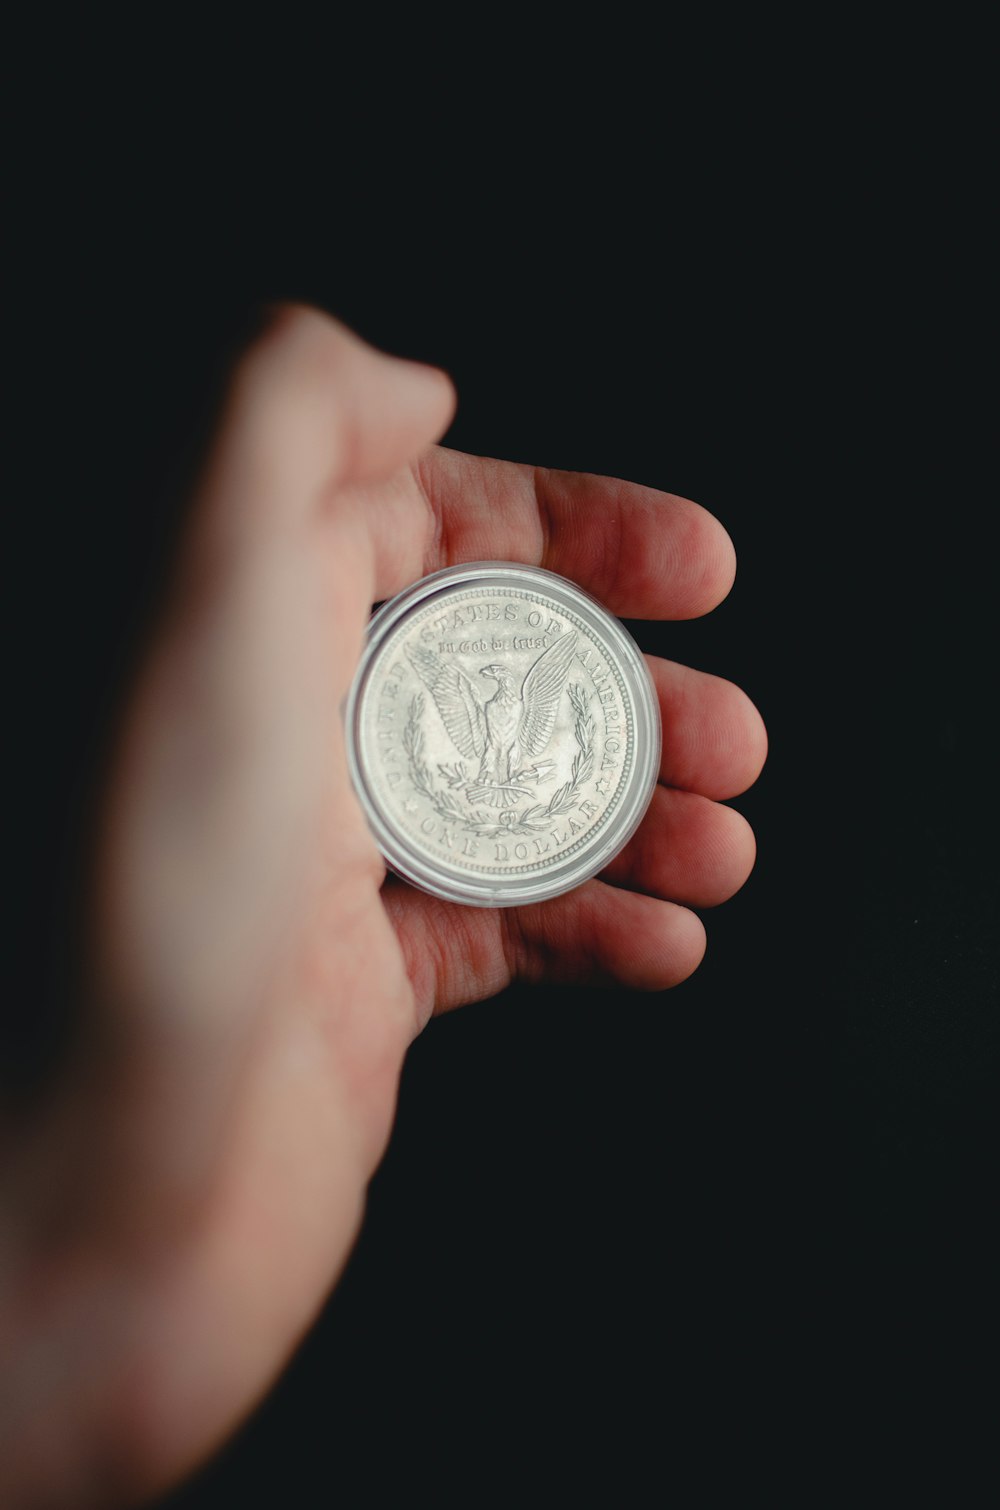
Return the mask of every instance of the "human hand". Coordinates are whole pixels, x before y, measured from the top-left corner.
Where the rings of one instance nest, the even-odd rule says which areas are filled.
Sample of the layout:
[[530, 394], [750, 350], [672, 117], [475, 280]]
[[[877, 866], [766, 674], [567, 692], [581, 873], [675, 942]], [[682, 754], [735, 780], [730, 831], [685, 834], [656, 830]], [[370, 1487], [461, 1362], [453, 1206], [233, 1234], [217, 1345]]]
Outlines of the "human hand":
[[747, 878], [755, 850], [747, 822], [721, 802], [749, 786], [765, 758], [764, 728], [750, 701], [729, 682], [652, 659], [666, 735], [658, 789], [641, 828], [603, 877], [542, 905], [497, 911], [449, 905], [387, 877], [348, 781], [341, 716], [371, 607], [434, 568], [465, 560], [510, 559], [543, 565], [579, 583], [620, 616], [681, 618], [710, 611], [730, 590], [735, 559], [725, 530], [699, 506], [638, 485], [471, 458], [431, 446], [452, 416], [452, 388], [439, 372], [379, 356], [322, 314], [284, 309], [239, 365], [191, 512], [170, 591], [121, 727], [95, 863], [92, 972], [82, 1044], [12, 1158], [6, 1195], [13, 1218], [2, 1307], [7, 1368], [18, 1394], [0, 1425], [0, 1482], [54, 1503], [125, 1503], [174, 1481], [223, 1439], [276, 1377], [337, 1276], [357, 1232], [367, 1182], [387, 1142], [405, 1050], [433, 1013], [496, 993], [513, 980], [576, 979], [658, 990], [683, 980], [701, 960], [705, 931], [692, 910], [727, 899]]

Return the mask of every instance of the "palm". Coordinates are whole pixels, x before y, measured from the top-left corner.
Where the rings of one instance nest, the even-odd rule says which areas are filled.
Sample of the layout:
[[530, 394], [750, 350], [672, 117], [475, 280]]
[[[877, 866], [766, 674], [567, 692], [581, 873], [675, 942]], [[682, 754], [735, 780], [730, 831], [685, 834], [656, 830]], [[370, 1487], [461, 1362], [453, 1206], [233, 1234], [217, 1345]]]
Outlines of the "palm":
[[[753, 839], [742, 817], [714, 800], [735, 795], [754, 780], [763, 757], [763, 730], [748, 700], [728, 683], [655, 660], [651, 665], [669, 735], [655, 800], [641, 832], [602, 879], [543, 906], [484, 912], [438, 901], [391, 877], [383, 882], [379, 907], [371, 883], [363, 893], [371, 905], [356, 933], [330, 929], [350, 955], [349, 968], [373, 1003], [391, 1003], [402, 1019], [399, 1053], [432, 1012], [491, 994], [517, 976], [618, 980], [631, 987], [668, 986], [696, 967], [704, 945], [701, 925], [684, 904], [713, 905], [742, 885], [753, 858]], [[620, 613], [642, 617], [678, 617], [705, 611], [727, 592], [732, 571], [728, 543], [708, 515], [683, 501], [604, 479], [550, 473], [434, 449], [389, 482], [349, 493], [342, 504], [363, 507], [377, 546], [366, 592], [353, 585], [359, 614], [421, 574], [458, 561], [489, 557], [535, 562], [575, 578]], [[337, 802], [343, 804], [342, 833], [363, 834], [363, 825], [340, 758]], [[378, 1011], [369, 1006], [359, 1027], [373, 1040], [359, 1064], [381, 1051]], [[397, 1064], [384, 1085], [378, 1076], [365, 1081], [391, 1099]], [[367, 869], [371, 856], [368, 838], [358, 838], [357, 863]], [[384, 926], [383, 906], [395, 928], [398, 950]], [[410, 990], [401, 985], [401, 960]]]
[[[718, 802], [753, 781], [764, 753], [760, 720], [745, 696], [726, 682], [661, 662], [651, 663], [668, 734], [659, 788], [642, 828], [604, 877], [550, 902], [519, 909], [481, 910], [446, 904], [386, 875], [348, 780], [338, 708], [349, 684], [370, 607], [422, 573], [458, 560], [492, 557], [538, 562], [580, 581], [616, 611], [641, 618], [706, 611], [729, 588], [729, 544], [712, 518], [694, 506], [639, 487], [470, 458], [435, 448], [385, 482], [345, 488], [332, 500], [315, 536], [306, 532], [288, 590], [314, 606], [311, 618], [278, 599], [275, 619], [297, 623], [300, 640], [282, 658], [282, 677], [295, 665], [301, 678], [297, 698], [285, 688], [288, 739], [331, 754], [309, 770], [315, 782], [313, 808], [299, 828], [303, 847], [279, 868], [300, 867], [292, 932], [273, 940], [279, 968], [254, 1033], [253, 1072], [242, 1082], [240, 1136], [228, 1145], [234, 1192], [219, 1208], [227, 1224], [221, 1242], [244, 1245], [250, 1212], [270, 1213], [253, 1251], [259, 1325], [273, 1340], [306, 1325], [343, 1252], [343, 1231], [357, 1222], [364, 1183], [388, 1136], [403, 1056], [430, 1013], [496, 993], [516, 977], [621, 981], [626, 987], [659, 989], [674, 984], [698, 966], [704, 943], [702, 924], [688, 907], [716, 904], [742, 884], [753, 860], [753, 841], [744, 819]], [[277, 696], [262, 672], [252, 679], [256, 697], [270, 710]]]
[[[764, 731], [752, 704], [731, 684], [663, 662], [650, 663], [667, 731], [658, 787], [643, 826], [603, 877], [547, 904], [492, 911], [449, 905], [387, 877], [348, 780], [341, 715], [371, 607], [425, 573], [454, 562], [497, 558], [539, 564], [578, 582], [620, 616], [675, 619], [710, 611], [732, 583], [733, 551], [723, 529], [697, 505], [637, 486], [466, 457], [426, 444], [448, 424], [452, 394], [441, 376], [384, 360], [319, 316], [292, 311], [242, 368], [195, 504], [172, 595], [123, 724], [96, 875], [93, 1047], [41, 1138], [54, 1208], [80, 1211], [82, 1252], [99, 1229], [111, 1255], [108, 1310], [127, 1319], [93, 1353], [69, 1331], [42, 1345], [64, 1347], [64, 1393], [52, 1396], [48, 1363], [12, 1423], [8, 1472], [28, 1482], [46, 1456], [31, 1430], [74, 1441], [79, 1398], [92, 1400], [112, 1457], [120, 1450], [129, 1488], [167, 1484], [223, 1436], [272, 1379], [338, 1273], [358, 1226], [367, 1181], [386, 1143], [405, 1050], [433, 1012], [495, 993], [515, 978], [613, 980], [635, 989], [665, 989], [696, 969], [705, 941], [694, 907], [720, 902], [742, 884], [753, 861], [753, 839], [743, 818], [720, 803], [753, 782], [764, 756]], [[118, 1205], [86, 1195], [95, 1167]], [[101, 1313], [86, 1279], [82, 1308]], [[138, 1400], [122, 1380], [148, 1380]]]

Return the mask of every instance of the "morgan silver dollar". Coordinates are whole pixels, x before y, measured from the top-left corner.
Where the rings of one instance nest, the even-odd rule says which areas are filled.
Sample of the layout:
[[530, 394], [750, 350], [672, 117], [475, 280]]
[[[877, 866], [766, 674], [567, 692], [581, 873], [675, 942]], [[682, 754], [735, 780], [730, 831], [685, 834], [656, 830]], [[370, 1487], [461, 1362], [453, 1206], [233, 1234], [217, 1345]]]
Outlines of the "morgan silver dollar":
[[484, 906], [517, 905], [562, 894], [602, 870], [633, 834], [651, 801], [660, 765], [660, 718], [655, 693], [641, 651], [619, 621], [575, 584], [540, 568], [501, 562], [482, 562], [441, 570], [412, 585], [374, 613], [345, 713], [351, 777], [376, 840], [391, 870], [428, 892], [454, 902]]

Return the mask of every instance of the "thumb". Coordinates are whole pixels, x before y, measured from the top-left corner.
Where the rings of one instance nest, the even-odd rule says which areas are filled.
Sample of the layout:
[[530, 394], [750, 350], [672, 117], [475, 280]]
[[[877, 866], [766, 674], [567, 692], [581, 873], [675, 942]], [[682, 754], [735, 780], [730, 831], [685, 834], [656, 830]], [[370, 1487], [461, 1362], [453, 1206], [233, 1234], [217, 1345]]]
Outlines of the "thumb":
[[[290, 914], [335, 777], [343, 779], [338, 704], [348, 681], [372, 600], [374, 560], [368, 525], [323, 531], [333, 497], [397, 469], [425, 448], [448, 422], [454, 405], [450, 381], [432, 368], [382, 355], [317, 311], [292, 306], [277, 310], [233, 375], [163, 608], [120, 732], [104, 822], [98, 934], [107, 942], [105, 976], [127, 984], [130, 999], [192, 1004], [187, 1015], [211, 1019], [223, 997], [253, 999], [252, 980]], [[426, 528], [426, 515], [417, 511], [416, 529]]]
[[255, 529], [284, 531], [320, 509], [332, 489], [388, 477], [443, 435], [454, 413], [455, 397], [450, 379], [436, 368], [380, 353], [331, 317], [302, 305], [280, 305], [271, 310], [266, 325], [235, 370], [201, 488], [205, 518], [200, 521], [226, 547]]

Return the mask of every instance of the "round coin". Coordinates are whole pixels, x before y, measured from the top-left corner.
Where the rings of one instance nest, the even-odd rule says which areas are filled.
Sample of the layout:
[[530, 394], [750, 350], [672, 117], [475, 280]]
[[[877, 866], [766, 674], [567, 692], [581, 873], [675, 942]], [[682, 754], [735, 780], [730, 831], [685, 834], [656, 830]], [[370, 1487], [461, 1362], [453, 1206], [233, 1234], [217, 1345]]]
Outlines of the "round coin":
[[415, 583], [374, 613], [345, 713], [351, 777], [376, 840], [390, 868], [423, 890], [451, 901], [480, 906], [516, 905], [560, 895], [602, 870], [633, 834], [652, 797], [660, 764], [660, 720], [654, 689], [640, 650], [621, 623], [580, 587], [544, 569], [503, 562], [480, 562], [441, 570]]

